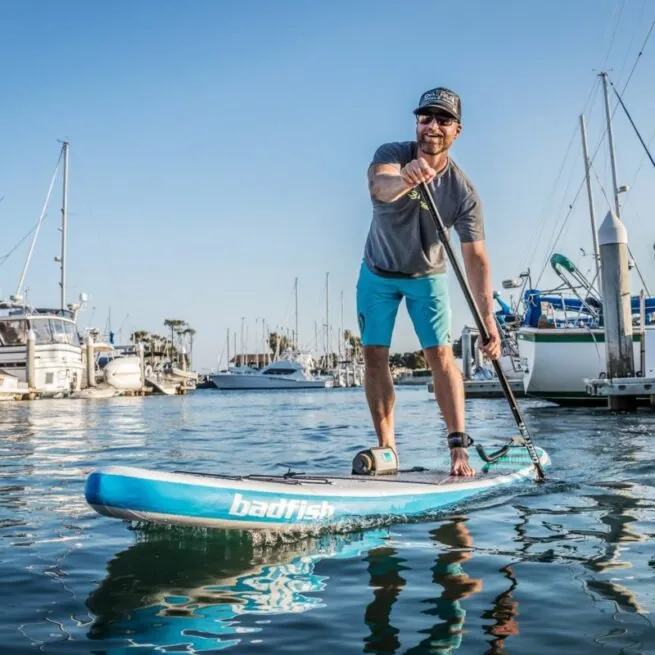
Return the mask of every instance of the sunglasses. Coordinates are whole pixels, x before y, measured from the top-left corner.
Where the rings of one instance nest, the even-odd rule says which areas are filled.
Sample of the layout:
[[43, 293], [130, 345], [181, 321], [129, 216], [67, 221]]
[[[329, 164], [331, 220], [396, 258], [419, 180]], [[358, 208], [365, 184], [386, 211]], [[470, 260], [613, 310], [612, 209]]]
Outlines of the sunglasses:
[[419, 114], [417, 118], [418, 123], [422, 125], [428, 125], [434, 120], [438, 125], [443, 126], [450, 126], [458, 121], [454, 118], [446, 115], [426, 114]]

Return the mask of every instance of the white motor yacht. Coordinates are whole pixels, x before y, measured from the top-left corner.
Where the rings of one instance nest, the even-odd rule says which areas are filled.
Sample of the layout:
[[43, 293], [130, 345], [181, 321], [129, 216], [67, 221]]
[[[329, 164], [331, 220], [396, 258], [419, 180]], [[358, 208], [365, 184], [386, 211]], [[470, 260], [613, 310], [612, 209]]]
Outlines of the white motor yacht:
[[301, 353], [285, 353], [281, 358], [258, 370], [248, 368], [242, 372], [236, 372], [218, 373], [211, 376], [212, 383], [220, 390], [250, 390], [331, 388], [334, 384], [333, 377], [318, 377], [311, 373], [311, 357]]
[[84, 368], [82, 356], [82, 349], [76, 326], [73, 312], [67, 310], [34, 308], [20, 302], [3, 300], [0, 304], [0, 371], [16, 378], [21, 382], [27, 382], [28, 333], [34, 334], [34, 377], [32, 390], [41, 396], [51, 396], [66, 395], [81, 388]]

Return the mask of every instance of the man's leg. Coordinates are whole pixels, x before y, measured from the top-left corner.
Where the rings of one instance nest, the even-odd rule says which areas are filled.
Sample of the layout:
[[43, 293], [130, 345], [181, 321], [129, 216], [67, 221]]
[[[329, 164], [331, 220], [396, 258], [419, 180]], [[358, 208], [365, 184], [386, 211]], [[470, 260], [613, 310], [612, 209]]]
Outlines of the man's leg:
[[424, 354], [432, 372], [435, 396], [440, 408], [449, 433], [465, 431], [464, 387], [461, 373], [456, 366], [451, 346], [438, 346], [424, 349]]
[[391, 447], [397, 454], [394, 429], [394, 418], [395, 392], [389, 365], [389, 348], [377, 346], [364, 346], [365, 376], [364, 380], [366, 397], [371, 414], [379, 445], [385, 447]]
[[366, 397], [380, 446], [391, 447], [397, 453], [394, 431], [394, 415], [395, 393], [389, 365], [389, 348], [398, 308], [402, 297], [393, 278], [384, 278], [371, 272], [366, 265], [362, 264], [357, 285], [357, 302], [358, 320], [364, 353], [365, 371], [364, 381]]
[[[448, 430], [448, 434], [465, 431], [465, 410], [463, 381], [460, 373], [456, 366], [450, 344], [450, 308], [447, 279], [445, 275], [434, 275], [406, 281], [404, 289], [408, 310], [418, 337], [432, 372], [435, 390], [435, 395]], [[465, 448], [455, 448], [450, 450], [451, 460], [451, 475], [473, 475], [474, 473], [468, 462], [468, 454]]]
[[[463, 378], [455, 363], [451, 346], [438, 346], [424, 349], [425, 356], [431, 369], [434, 385], [435, 396], [441, 410], [449, 434], [456, 432], [465, 432], [465, 404]], [[474, 473], [468, 462], [468, 455], [465, 448], [455, 448], [450, 451], [452, 464], [451, 471], [452, 475], [473, 475]]]

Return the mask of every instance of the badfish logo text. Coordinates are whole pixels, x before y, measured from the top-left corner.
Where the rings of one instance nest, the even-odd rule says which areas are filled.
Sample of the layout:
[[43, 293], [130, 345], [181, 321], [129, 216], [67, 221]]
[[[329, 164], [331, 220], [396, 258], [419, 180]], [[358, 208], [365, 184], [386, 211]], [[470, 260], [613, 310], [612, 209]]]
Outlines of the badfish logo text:
[[321, 520], [333, 517], [335, 510], [334, 506], [325, 501], [318, 503], [311, 503], [304, 500], [281, 500], [269, 502], [245, 499], [241, 494], [235, 493], [229, 514], [233, 516], [267, 518], [279, 518], [303, 520]]

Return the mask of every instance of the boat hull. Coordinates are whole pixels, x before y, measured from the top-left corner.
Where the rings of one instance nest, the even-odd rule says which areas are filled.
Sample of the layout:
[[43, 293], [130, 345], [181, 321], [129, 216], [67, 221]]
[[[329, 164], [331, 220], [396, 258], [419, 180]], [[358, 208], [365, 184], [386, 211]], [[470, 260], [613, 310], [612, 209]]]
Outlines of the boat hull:
[[[599, 329], [573, 328], [521, 328], [518, 332], [517, 337], [523, 372], [523, 383], [526, 396], [548, 400], [560, 404], [606, 404], [606, 399], [587, 395], [584, 378], [594, 379], [601, 377], [606, 369], [605, 340], [604, 331]], [[635, 368], [639, 371], [640, 353], [640, 335], [634, 334], [633, 339]]]
[[[35, 346], [35, 352], [34, 391], [42, 397], [53, 396], [81, 390], [84, 368], [81, 347], [69, 344], [45, 344]], [[27, 382], [27, 346], [5, 346], [0, 349], [0, 370], [5, 372], [15, 377], [21, 382]]]
[[269, 376], [265, 376], [257, 374], [227, 374], [211, 376], [211, 379], [215, 387], [220, 390], [261, 390], [284, 389], [319, 389], [331, 386], [330, 381], [326, 380], [306, 380], [286, 379], [282, 377]]

